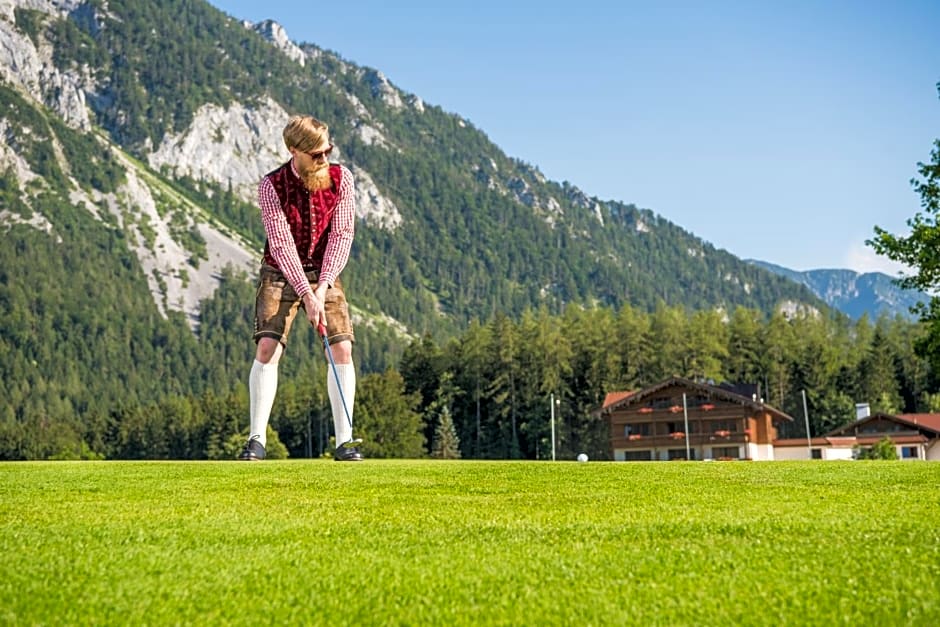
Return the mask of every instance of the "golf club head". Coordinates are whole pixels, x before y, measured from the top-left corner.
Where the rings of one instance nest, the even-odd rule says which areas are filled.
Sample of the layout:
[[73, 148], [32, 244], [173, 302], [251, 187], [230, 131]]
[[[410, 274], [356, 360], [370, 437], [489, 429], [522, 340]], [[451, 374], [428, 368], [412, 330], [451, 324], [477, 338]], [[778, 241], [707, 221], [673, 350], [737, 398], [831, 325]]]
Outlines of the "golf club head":
[[354, 438], [350, 440], [339, 445], [343, 448], [357, 447], [364, 441], [360, 438]]

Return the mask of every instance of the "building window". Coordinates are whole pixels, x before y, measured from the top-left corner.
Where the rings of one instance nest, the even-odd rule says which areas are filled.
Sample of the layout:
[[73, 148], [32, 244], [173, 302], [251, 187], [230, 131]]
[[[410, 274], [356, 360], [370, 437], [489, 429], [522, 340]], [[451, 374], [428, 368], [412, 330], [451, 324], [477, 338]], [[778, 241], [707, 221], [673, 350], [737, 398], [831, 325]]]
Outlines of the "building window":
[[817, 448], [813, 448], [812, 450], [811, 448], [811, 459], [822, 459], [822, 450]]
[[918, 451], [917, 447], [913, 446], [906, 446], [902, 447], [901, 456], [904, 459], [915, 459], [919, 458]]
[[872, 434], [879, 434], [903, 431], [907, 428], [895, 422], [876, 420], [862, 425], [859, 429], [859, 433]]
[[652, 454], [650, 450], [641, 450], [637, 451], [624, 451], [624, 461], [651, 461], [652, 457]]
[[712, 447], [712, 455], [714, 459], [739, 459], [739, 447]]
[[629, 423], [624, 425], [624, 437], [635, 436], [648, 436], [651, 432], [651, 423]]
[[681, 406], [681, 397], [677, 400], [671, 397], [659, 397], [652, 399], [651, 404], [653, 408], [661, 410], [663, 409], [667, 409], [676, 405], [677, 403]]
[[733, 433], [737, 431], [736, 425], [738, 421], [730, 420], [721, 420], [717, 421], [709, 421], [707, 428], [715, 433], [720, 431], [723, 432]]
[[[706, 396], [694, 396], [687, 398], [687, 403], [688, 407], [693, 408], [698, 408], [704, 405], [713, 405], [713, 401]], [[714, 407], [709, 407], [710, 410]]]
[[685, 448], [680, 449], [668, 449], [668, 460], [676, 460], [695, 459], [695, 449], [689, 449], [689, 457], [687, 457], [687, 452]]

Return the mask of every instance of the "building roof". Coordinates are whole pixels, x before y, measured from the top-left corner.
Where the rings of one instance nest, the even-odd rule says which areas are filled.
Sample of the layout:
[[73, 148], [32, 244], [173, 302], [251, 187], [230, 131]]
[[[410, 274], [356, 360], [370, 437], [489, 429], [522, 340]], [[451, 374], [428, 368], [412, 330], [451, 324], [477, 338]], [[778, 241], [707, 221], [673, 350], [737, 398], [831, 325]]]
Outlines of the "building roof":
[[[840, 447], [849, 448], [859, 445], [873, 445], [882, 439], [885, 435], [863, 435], [861, 436], [823, 436], [811, 438], [809, 446], [818, 447], [838, 448]], [[903, 435], [887, 435], [893, 444], [912, 444], [928, 442], [928, 438], [920, 434], [907, 434]], [[774, 440], [772, 444], [776, 447], [808, 447], [807, 438], [787, 438]]]
[[918, 428], [926, 428], [940, 434], [940, 414], [918, 413], [913, 414], [901, 414], [896, 417], [901, 421], [906, 422]]
[[[907, 434], [905, 435], [891, 435], [887, 436], [894, 444], [909, 444], [924, 443], [929, 440], [921, 434]], [[862, 445], [871, 445], [875, 444], [881, 440], [886, 436], [882, 435], [872, 435], [868, 436], [857, 436], [858, 443]]]
[[876, 420], [884, 420], [898, 424], [913, 430], [928, 434], [932, 437], [940, 437], [940, 414], [930, 414], [926, 413], [916, 414], [902, 414], [896, 415], [878, 413], [860, 419], [852, 423], [840, 427], [829, 432], [825, 436], [854, 435], [857, 427]]
[[[846, 446], [850, 447], [857, 443], [857, 439], [853, 436], [845, 437], [830, 437], [822, 436], [811, 438], [809, 445], [825, 447], [828, 446]], [[808, 445], [806, 437], [800, 438], [781, 438], [773, 441], [773, 446], [790, 447], [805, 447]]]
[[607, 407], [634, 394], [634, 391], [616, 391], [612, 392], [608, 392], [605, 397], [602, 407], [606, 408]]
[[[608, 415], [614, 411], [640, 403], [645, 399], [670, 387], [681, 387], [695, 392], [707, 394], [711, 398], [735, 403], [749, 408], [754, 411], [766, 411], [776, 418], [793, 421], [792, 417], [754, 397], [746, 397], [732, 390], [739, 389], [750, 389], [723, 385], [715, 385], [693, 381], [682, 377], [674, 376], [650, 387], [634, 392], [612, 392], [607, 394], [603, 407], [595, 412], [598, 415]], [[615, 400], [610, 400], [619, 393], [620, 397]]]

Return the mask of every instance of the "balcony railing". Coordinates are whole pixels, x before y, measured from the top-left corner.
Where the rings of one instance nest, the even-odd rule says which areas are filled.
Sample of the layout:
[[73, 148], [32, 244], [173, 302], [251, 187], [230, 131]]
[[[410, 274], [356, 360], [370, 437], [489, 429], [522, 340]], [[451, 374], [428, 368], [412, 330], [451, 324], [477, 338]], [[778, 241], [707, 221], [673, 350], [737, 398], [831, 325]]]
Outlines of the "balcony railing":
[[693, 433], [687, 434], [680, 432], [652, 435], [633, 434], [622, 436], [613, 436], [612, 441], [613, 446], [617, 448], [649, 448], [653, 447], [662, 448], [683, 448], [688, 440], [688, 445], [695, 446], [706, 444], [719, 445], [726, 444], [739, 444], [751, 441], [749, 433], [741, 431], [728, 431], [720, 430], [713, 433]]

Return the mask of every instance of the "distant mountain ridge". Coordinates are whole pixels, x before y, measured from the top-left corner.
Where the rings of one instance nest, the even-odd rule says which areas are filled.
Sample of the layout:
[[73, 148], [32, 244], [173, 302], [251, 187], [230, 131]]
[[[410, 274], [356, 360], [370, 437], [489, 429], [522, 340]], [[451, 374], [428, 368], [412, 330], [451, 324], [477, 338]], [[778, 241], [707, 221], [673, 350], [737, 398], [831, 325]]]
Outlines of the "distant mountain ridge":
[[846, 269], [817, 269], [805, 271], [797, 271], [759, 260], [747, 260], [748, 262], [808, 287], [812, 292], [832, 307], [848, 315], [856, 320], [866, 313], [872, 320], [883, 314], [890, 316], [900, 315], [907, 318], [915, 317], [909, 310], [918, 303], [929, 300], [927, 295], [919, 291], [901, 288], [895, 282], [894, 278], [884, 273], [878, 272], [860, 273]]

